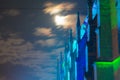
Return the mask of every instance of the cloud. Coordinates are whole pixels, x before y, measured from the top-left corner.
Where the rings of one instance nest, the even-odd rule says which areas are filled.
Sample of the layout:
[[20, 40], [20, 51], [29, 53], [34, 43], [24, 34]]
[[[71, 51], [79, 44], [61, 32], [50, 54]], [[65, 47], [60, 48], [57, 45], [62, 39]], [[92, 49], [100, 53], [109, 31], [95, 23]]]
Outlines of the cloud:
[[39, 28], [36, 28], [34, 33], [33, 34], [37, 36], [53, 36], [51, 28], [43, 28], [37, 27]]
[[[0, 46], [2, 46], [0, 49], [0, 64], [8, 62], [12, 60], [12, 59], [16, 59], [21, 56], [18, 55], [25, 52], [26, 52], [32, 49], [33, 49], [33, 44], [29, 42], [26, 42], [24, 39], [20, 38], [19, 38], [14, 35], [12, 34], [8, 34], [9, 37], [8, 38], [4, 40], [5, 39], [1, 36], [0, 42]], [[12, 37], [14, 36], [16, 37]]]
[[[40, 80], [56, 80], [56, 76], [55, 72], [56, 74], [56, 69], [52, 67], [50, 67], [48, 68], [42, 69], [41, 67], [41, 69], [36, 71], [35, 73], [38, 73], [35, 75], [41, 78]], [[54, 63], [54, 65], [55, 65], [55, 64]], [[44, 77], [43, 78], [43, 76], [44, 76]], [[48, 79], [49, 78], [51, 79]]]
[[75, 6], [75, 4], [67, 2], [65, 3], [56, 4], [51, 2], [48, 2], [44, 4], [45, 8], [43, 11], [46, 13], [50, 14], [51, 15], [57, 14], [64, 11], [64, 12], [72, 10]]
[[[53, 58], [49, 57], [50, 58], [46, 58], [42, 61], [44, 62], [40, 67], [39, 65], [34, 68], [35, 70], [36, 71], [31, 74], [34, 74], [39, 77], [40, 77], [41, 80], [56, 80], [56, 76], [57, 70], [56, 72], [57, 62], [57, 58]], [[63, 50], [63, 48], [59, 48], [52, 51], [53, 52], [48, 53], [48, 56], [53, 55], [57, 55], [58, 56], [61, 50], [62, 52]], [[48, 79], [49, 76], [50, 79]], [[38, 63], [40, 63], [39, 61]], [[44, 77], [45, 76], [47, 77]]]
[[0, 76], [0, 80], [6, 80], [8, 79], [4, 76]]
[[[76, 14], [67, 14], [69, 15], [61, 16], [64, 20], [64, 22], [58, 25], [56, 24], [59, 29], [61, 27], [65, 29], [71, 28], [73, 29], [74, 32], [75, 30], [76, 25], [77, 15]], [[82, 24], [85, 18], [84, 14], [83, 16], [82, 14], [80, 17], [80, 23]], [[55, 17], [56, 17], [56, 16], [55, 15]]]
[[[70, 3], [68, 2], [56, 4], [51, 2], [48, 2], [44, 4], [44, 8], [45, 7], [43, 11], [45, 11], [43, 12], [51, 15], [54, 17], [54, 21], [57, 27], [57, 28], [61, 28], [62, 26], [63, 29], [67, 29], [72, 28], [75, 33], [76, 21], [77, 17], [76, 16], [78, 15], [74, 14], [70, 14], [62, 15], [62, 12], [67, 12], [71, 10], [75, 7], [75, 3]], [[82, 25], [84, 18], [85, 20], [85, 15], [80, 15], [80, 21], [82, 22], [80, 22]]]
[[[42, 49], [36, 50], [34, 50], [34, 44], [28, 41], [25, 41], [24, 39], [17, 37], [16, 38], [17, 34], [15, 36], [14, 32], [13, 34], [9, 34], [9, 35], [13, 35], [9, 37], [5, 40], [4, 41], [3, 37], [1, 37], [0, 42], [0, 46], [3, 46], [0, 49], [0, 64], [8, 62], [11, 62], [15, 64], [20, 63], [20, 64], [29, 65], [32, 63], [33, 64], [39, 64], [44, 63], [39, 61], [44, 61], [45, 63], [47, 59], [48, 60], [50, 61], [50, 56], [52, 55], [56, 55], [57, 51], [59, 52], [61, 49], [60, 50], [58, 49], [53, 50], [53, 52], [49, 52], [49, 55], [48, 53], [41, 50]], [[52, 38], [54, 39], [50, 39], [44, 40], [45, 41], [40, 40], [35, 43], [36, 45], [36, 43], [44, 46], [54, 46], [56, 43], [56, 39]], [[15, 37], [13, 37], [14, 34]], [[58, 44], [59, 46], [59, 43]], [[56, 54], [53, 54], [54, 53]]]
[[30, 42], [26, 42], [22, 39], [7, 39], [7, 41], [3, 40], [0, 40], [0, 46], [2, 46], [0, 49], [1, 53], [2, 52], [0, 55], [2, 55], [2, 53], [6, 54], [9, 54], [7, 53], [14, 55], [12, 54], [16, 55], [16, 53], [19, 53], [23, 51], [27, 51], [33, 48], [31, 43]]
[[2, 17], [4, 16], [0, 15], [0, 20], [4, 18]]
[[54, 46], [56, 44], [56, 40], [54, 39], [49, 39], [45, 40], [40, 40], [35, 43], [42, 45], [40, 46], [49, 46], [47, 47]]
[[[8, 34], [9, 37], [7, 37], [7, 39], [3, 40], [5, 39], [1, 36], [0, 42], [0, 46], [3, 46], [0, 49], [0, 65], [4, 64], [9, 63], [13, 65], [20, 65], [31, 68], [32, 70], [33, 68], [33, 72], [31, 72], [32, 76], [36, 76], [40, 78], [42, 80], [47, 80], [45, 79], [51, 80], [55, 80], [56, 76], [55, 78], [56, 74], [55, 75], [56, 71], [56, 57], [52, 57], [50, 56], [58, 55], [63, 48], [59, 48], [55, 49], [51, 52], [45, 52], [40, 49], [38, 50], [34, 50], [34, 43], [32, 43], [28, 41], [26, 41], [22, 38], [18, 37], [18, 35], [14, 33]], [[38, 44], [40, 44], [44, 46], [46, 45], [47, 46], [52, 46], [56, 44], [56, 40], [54, 39], [49, 39], [42, 41], [38, 41]], [[5, 80], [4, 76], [3, 78], [0, 79]], [[49, 79], [48, 78], [49, 76], [51, 78]], [[6, 75], [7, 74], [3, 75], [6, 76]], [[9, 75], [8, 73], [7, 75]], [[47, 77], [44, 77], [45, 76]]]
[[8, 16], [16, 16], [20, 15], [20, 11], [16, 9], [8, 9], [6, 10], [2, 13]]

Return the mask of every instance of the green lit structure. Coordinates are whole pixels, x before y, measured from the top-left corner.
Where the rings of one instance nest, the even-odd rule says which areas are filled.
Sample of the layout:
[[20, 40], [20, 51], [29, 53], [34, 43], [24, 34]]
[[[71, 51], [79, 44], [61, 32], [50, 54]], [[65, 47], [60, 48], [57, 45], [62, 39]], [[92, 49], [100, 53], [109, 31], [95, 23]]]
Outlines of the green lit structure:
[[95, 75], [96, 80], [118, 80], [120, 79], [119, 75], [120, 77], [120, 60], [118, 46], [118, 24], [117, 9], [115, 3], [116, 5], [116, 0], [99, 0], [99, 4], [98, 4], [100, 8], [100, 26], [97, 26], [101, 28], [99, 28], [100, 34], [99, 33], [100, 37], [100, 57], [98, 57], [96, 63], [95, 61], [96, 77]]
[[[88, 1], [88, 5], [89, 13], [87, 17], [85, 19], [82, 25], [80, 25], [80, 23], [79, 14], [77, 14], [76, 33], [76, 38], [73, 38], [72, 35], [72, 30], [70, 29], [69, 43], [66, 45], [63, 58], [62, 67], [63, 73], [59, 73], [60, 72], [62, 72], [58, 69], [58, 74], [59, 74], [57, 78], [59, 80], [120, 80], [120, 55], [119, 57], [120, 51], [120, 13], [120, 0], [86, 0]], [[86, 32], [87, 30], [87, 38], [83, 38]], [[84, 48], [83, 52], [82, 50], [83, 49], [81, 46], [85, 47]], [[83, 40], [87, 40], [86, 41], [85, 43]], [[58, 78], [61, 77], [61, 74], [63, 78]], [[82, 42], [83, 41], [83, 43], [83, 44], [79, 42]], [[79, 61], [78, 59], [79, 57]]]
[[96, 67], [95, 65], [97, 71], [96, 76], [96, 80], [116, 80], [120, 79], [119, 77], [120, 73], [119, 71], [120, 69], [120, 57], [119, 57], [114, 60], [109, 62], [105, 61], [107, 62], [103, 61], [101, 61], [95, 62]]
[[101, 60], [103, 57], [103, 60], [110, 60], [108, 61], [112, 60], [118, 56], [118, 33], [117, 18], [117, 10], [115, 4], [115, 0], [100, 0], [100, 48]]

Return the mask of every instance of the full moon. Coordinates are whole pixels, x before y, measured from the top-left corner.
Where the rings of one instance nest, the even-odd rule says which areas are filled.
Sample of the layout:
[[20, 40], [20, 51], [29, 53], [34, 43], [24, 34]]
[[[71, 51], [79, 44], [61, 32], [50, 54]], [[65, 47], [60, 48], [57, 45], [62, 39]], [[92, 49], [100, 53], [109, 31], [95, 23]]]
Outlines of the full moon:
[[63, 16], [56, 15], [55, 17], [55, 21], [56, 25], [64, 25], [65, 23], [65, 17]]

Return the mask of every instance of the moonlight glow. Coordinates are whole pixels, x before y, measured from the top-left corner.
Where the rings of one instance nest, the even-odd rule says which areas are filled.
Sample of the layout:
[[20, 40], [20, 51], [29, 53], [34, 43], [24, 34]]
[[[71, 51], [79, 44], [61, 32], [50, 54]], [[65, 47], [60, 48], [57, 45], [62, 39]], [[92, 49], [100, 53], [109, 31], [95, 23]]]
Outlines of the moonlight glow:
[[65, 17], [63, 16], [56, 15], [55, 17], [55, 21], [56, 25], [64, 25], [65, 23]]

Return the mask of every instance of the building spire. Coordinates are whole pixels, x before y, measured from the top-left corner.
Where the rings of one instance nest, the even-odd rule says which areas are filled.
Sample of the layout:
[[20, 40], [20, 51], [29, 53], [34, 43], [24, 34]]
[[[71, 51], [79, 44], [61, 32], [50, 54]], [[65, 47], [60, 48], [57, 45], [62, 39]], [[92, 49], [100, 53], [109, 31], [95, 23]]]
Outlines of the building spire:
[[72, 51], [72, 41], [73, 43], [72, 34], [72, 29], [70, 29], [69, 32], [69, 47], [71, 53]]
[[72, 29], [70, 29], [69, 32], [70, 44], [72, 41]]
[[63, 56], [61, 51], [60, 54], [60, 80], [63, 80], [63, 73], [64, 75], [63, 70], [63, 65], [62, 67], [63, 63]]
[[80, 27], [81, 29], [80, 24], [79, 11], [77, 14], [77, 20], [76, 25], [76, 29], [77, 41], [81, 40], [80, 39]]
[[57, 58], [57, 80], [60, 80], [60, 65], [59, 67], [60, 63], [59, 62], [59, 58]]
[[77, 26], [80, 26], [80, 23], [79, 12], [77, 12]]

